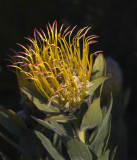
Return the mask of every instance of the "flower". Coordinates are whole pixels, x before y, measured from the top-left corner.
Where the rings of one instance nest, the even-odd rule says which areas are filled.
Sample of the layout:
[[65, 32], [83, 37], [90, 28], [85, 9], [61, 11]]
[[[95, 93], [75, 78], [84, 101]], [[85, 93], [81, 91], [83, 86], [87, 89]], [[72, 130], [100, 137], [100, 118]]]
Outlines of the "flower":
[[[76, 26], [70, 30], [70, 27], [66, 28], [62, 33], [63, 28], [63, 24], [58, 32], [57, 26], [57, 22], [55, 21], [52, 26], [49, 23], [47, 26], [47, 36], [41, 28], [40, 31], [34, 29], [34, 38], [26, 38], [30, 43], [30, 45], [25, 46], [18, 44], [20, 46], [24, 49], [24, 52], [19, 52], [14, 56], [13, 61], [13, 65], [9, 65], [9, 67], [15, 67], [19, 85], [21, 88], [22, 86], [40, 93], [44, 97], [55, 104], [65, 109], [71, 110], [73, 107], [76, 108], [81, 104], [86, 94], [88, 89], [92, 82], [90, 82], [90, 78], [92, 70], [93, 56], [96, 52], [89, 55], [89, 45], [96, 42], [94, 39], [98, 36], [93, 35], [86, 37], [86, 35], [90, 27], [86, 27], [81, 29], [72, 37], [72, 35]], [[80, 40], [83, 43], [80, 46]]]

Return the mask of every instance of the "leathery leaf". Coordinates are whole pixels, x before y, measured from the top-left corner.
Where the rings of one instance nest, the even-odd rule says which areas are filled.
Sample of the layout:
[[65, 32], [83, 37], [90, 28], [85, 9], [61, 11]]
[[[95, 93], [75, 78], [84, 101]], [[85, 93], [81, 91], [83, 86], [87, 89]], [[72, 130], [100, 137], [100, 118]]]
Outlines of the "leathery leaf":
[[101, 124], [102, 120], [102, 114], [100, 106], [100, 98], [96, 98], [98, 99], [95, 99], [88, 109], [84, 116], [82, 120], [81, 126], [81, 130], [89, 129], [93, 129], [94, 128], [100, 124]]
[[92, 155], [87, 145], [83, 143], [80, 141], [75, 140], [73, 139], [74, 140], [69, 140], [67, 143], [67, 147], [69, 155], [71, 159], [72, 160], [93, 160]]
[[73, 138], [74, 137], [72, 128], [71, 127], [69, 123], [67, 124], [68, 123], [63, 124], [65, 123], [59, 123], [55, 121], [51, 121], [49, 122], [33, 117], [32, 118], [34, 119], [40, 124], [46, 127], [47, 128], [48, 128], [54, 131], [61, 136], [64, 136], [69, 138]]
[[110, 115], [112, 107], [113, 99], [112, 101], [112, 96], [111, 96], [108, 110], [102, 122], [102, 123], [98, 129], [96, 136], [95, 135], [94, 140], [91, 140], [91, 144], [89, 146], [91, 150], [91, 151], [95, 153], [97, 157], [99, 157], [104, 153], [106, 146], [108, 142], [109, 134], [110, 136], [111, 122], [111, 115]]
[[103, 54], [99, 54], [95, 60], [92, 71], [92, 80], [102, 76], [105, 76], [106, 74], [106, 65], [105, 60]]
[[92, 85], [89, 87], [87, 95], [89, 95], [93, 94], [93, 93], [103, 82], [109, 78], [111, 77], [109, 76], [104, 76], [106, 77], [101, 77], [97, 78], [92, 81]]
[[45, 148], [49, 153], [55, 160], [65, 160], [62, 155], [58, 152], [52, 144], [50, 140], [48, 138], [38, 131], [35, 131], [36, 136], [38, 137]]
[[35, 106], [41, 111], [45, 113], [50, 113], [48, 114], [52, 113], [53, 115], [53, 113], [57, 114], [61, 112], [60, 111], [57, 107], [54, 106], [54, 107], [49, 103], [47, 103], [47, 100], [38, 94], [32, 91], [31, 91], [24, 87], [22, 87], [20, 88], [22, 93], [26, 95], [30, 101], [32, 101]]

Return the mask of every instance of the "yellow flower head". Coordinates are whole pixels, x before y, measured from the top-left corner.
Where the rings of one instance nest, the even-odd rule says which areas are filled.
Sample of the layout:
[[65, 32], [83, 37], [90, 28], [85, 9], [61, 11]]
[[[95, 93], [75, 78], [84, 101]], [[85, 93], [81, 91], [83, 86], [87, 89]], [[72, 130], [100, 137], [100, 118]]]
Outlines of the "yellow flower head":
[[[43, 30], [39, 31], [35, 29], [34, 32], [34, 38], [25, 38], [31, 43], [25, 47], [24, 45], [18, 44], [20, 46], [24, 49], [24, 52], [18, 52], [18, 54], [14, 56], [14, 60], [13, 65], [9, 65], [16, 68], [16, 72], [18, 79], [19, 86], [22, 87], [22, 86], [39, 93], [44, 97], [55, 104], [60, 106], [65, 109], [71, 110], [73, 107], [76, 108], [81, 104], [85, 96], [89, 86], [91, 85], [90, 78], [92, 69], [93, 55], [94, 53], [89, 55], [89, 45], [97, 41], [92, 40], [98, 36], [93, 35], [86, 37], [86, 35], [90, 27], [81, 28], [72, 38], [72, 34], [76, 26], [70, 30], [70, 26], [63, 31], [63, 24], [59, 30], [57, 28], [57, 22], [55, 21], [52, 26], [49, 23], [47, 26], [47, 34], [45, 34]], [[79, 44], [81, 40], [81, 45]]]

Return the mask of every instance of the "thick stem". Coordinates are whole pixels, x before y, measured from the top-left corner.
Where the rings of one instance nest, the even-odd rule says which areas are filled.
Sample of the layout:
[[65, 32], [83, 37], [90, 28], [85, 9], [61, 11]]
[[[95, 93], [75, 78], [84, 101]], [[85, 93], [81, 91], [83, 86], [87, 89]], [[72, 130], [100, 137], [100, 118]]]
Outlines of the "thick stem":
[[77, 130], [77, 132], [79, 140], [83, 142], [84, 144], [85, 142], [85, 132], [83, 131]]

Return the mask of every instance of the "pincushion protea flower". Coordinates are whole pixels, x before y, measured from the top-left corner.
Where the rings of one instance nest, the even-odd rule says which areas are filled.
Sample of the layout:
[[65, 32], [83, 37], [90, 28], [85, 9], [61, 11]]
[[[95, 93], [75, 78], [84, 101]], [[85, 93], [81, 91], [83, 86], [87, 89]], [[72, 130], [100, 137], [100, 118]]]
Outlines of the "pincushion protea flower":
[[[93, 55], [98, 52], [90, 54], [90, 58], [88, 60], [89, 52], [89, 45], [97, 41], [92, 40], [98, 36], [93, 35], [86, 37], [86, 35], [90, 27], [81, 28], [72, 38], [72, 34], [76, 26], [70, 30], [70, 27], [66, 28], [62, 33], [63, 28], [63, 24], [58, 32], [57, 26], [57, 22], [55, 21], [52, 26], [49, 23], [47, 26], [47, 36], [41, 28], [41, 32], [35, 29], [34, 32], [34, 38], [25, 38], [31, 43], [25, 47], [24, 45], [18, 44], [20, 46], [24, 49], [24, 52], [19, 52], [14, 56], [13, 61], [13, 65], [9, 65], [9, 67], [15, 67], [19, 85], [38, 92], [47, 99], [55, 104], [60, 106], [65, 109], [71, 110], [73, 108], [77, 108], [82, 102], [90, 85], [91, 85], [90, 79], [92, 68], [93, 59]], [[80, 47], [80, 40], [83, 41]]]

